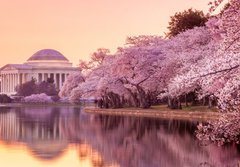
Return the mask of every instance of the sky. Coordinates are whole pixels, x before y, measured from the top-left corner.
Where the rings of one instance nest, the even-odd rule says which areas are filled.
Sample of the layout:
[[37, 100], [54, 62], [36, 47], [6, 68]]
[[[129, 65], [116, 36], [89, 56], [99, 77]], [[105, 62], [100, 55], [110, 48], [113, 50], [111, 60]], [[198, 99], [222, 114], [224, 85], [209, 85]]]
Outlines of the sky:
[[164, 32], [167, 32], [167, 27], [171, 16], [178, 12], [191, 8], [195, 9], [202, 10], [206, 13], [208, 10], [208, 0], [121, 0], [0, 0], [0, 66], [7, 64], [23, 63], [32, 55], [39, 50], [44, 49], [54, 49], [59, 51], [66, 57], [76, 66], [80, 59], [85, 60], [89, 60], [91, 53], [102, 47], [107, 48], [113, 53], [115, 52], [117, 47], [124, 45], [126, 37], [140, 35], [164, 35]]

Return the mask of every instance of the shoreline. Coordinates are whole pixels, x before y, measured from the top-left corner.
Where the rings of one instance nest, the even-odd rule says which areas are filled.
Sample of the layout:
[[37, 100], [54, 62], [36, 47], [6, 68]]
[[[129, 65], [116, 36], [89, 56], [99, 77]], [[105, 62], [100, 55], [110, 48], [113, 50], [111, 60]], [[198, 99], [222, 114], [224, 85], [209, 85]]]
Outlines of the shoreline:
[[0, 107], [18, 107], [33, 106], [53, 106], [57, 107], [66, 106], [72, 106], [81, 107], [83, 106], [79, 104], [63, 103], [0, 103]]
[[83, 111], [87, 113], [94, 114], [99, 114], [116, 116], [120, 116], [141, 117], [150, 118], [171, 119], [182, 120], [193, 121], [210, 121], [219, 119], [219, 118], [224, 114], [219, 112], [205, 111], [196, 111], [176, 110], [160, 110], [152, 108], [148, 109], [134, 108], [126, 108], [110, 109], [106, 109], [94, 107], [70, 104], [62, 103], [47, 104], [19, 103], [7, 103], [3, 104], [0, 104], [0, 107], [16, 107], [37, 106], [56, 106], [54, 107], [68, 106], [83, 107]]
[[175, 110], [165, 111], [161, 111], [154, 109], [145, 109], [133, 108], [113, 109], [106, 109], [90, 107], [87, 107], [83, 109], [86, 113], [95, 114], [99, 114], [117, 116], [123, 116], [140, 117], [155, 118], [168, 119], [172, 119], [193, 121], [207, 121], [216, 120], [223, 114], [218, 112], [213, 112], [193, 111], [189, 111]]

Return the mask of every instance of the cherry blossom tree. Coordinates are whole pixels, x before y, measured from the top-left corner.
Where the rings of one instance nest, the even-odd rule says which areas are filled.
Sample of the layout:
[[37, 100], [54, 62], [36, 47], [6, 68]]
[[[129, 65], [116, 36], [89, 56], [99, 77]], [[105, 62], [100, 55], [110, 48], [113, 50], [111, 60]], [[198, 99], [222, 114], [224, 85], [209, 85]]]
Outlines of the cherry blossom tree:
[[209, 30], [205, 27], [198, 27], [181, 33], [167, 42], [168, 46], [164, 50], [167, 57], [167, 60], [163, 67], [165, 66], [164, 71], [162, 67], [161, 70], [158, 74], [160, 74], [159, 78], [161, 78], [161, 75], [165, 77], [165, 83], [164, 90], [159, 94], [159, 98], [168, 97], [170, 105], [175, 105], [171, 108], [181, 108], [180, 104], [180, 97], [196, 91], [199, 87], [199, 79], [197, 71], [195, 67], [199, 67], [197, 64], [205, 58], [208, 59], [208, 56], [214, 53], [214, 46], [212, 42], [211, 36], [209, 36]]
[[[110, 72], [109, 74], [114, 81], [110, 81], [112, 88], [111, 92], [114, 92], [120, 96], [122, 96], [134, 106], [138, 107], [147, 108], [151, 106], [151, 102], [155, 95], [157, 91], [158, 83], [156, 79], [154, 74], [156, 74], [159, 67], [158, 61], [165, 59], [161, 52], [161, 49], [158, 49], [157, 46], [163, 45], [165, 40], [160, 37], [152, 36], [141, 36], [139, 37], [133, 37], [127, 39], [127, 46], [119, 49], [115, 56], [115, 60], [110, 67], [111, 74]], [[114, 90], [114, 84], [117, 88], [121, 88], [121, 91]], [[126, 92], [124, 95], [121, 93]]]
[[92, 53], [91, 56], [90, 62], [89, 60], [88, 62], [86, 61], [80, 60], [79, 62], [79, 66], [80, 70], [84, 73], [86, 73], [90, 71], [98, 66], [102, 63], [106, 56], [108, 56], [110, 52], [109, 49], [104, 48], [100, 48], [98, 49], [97, 50], [97, 51]]
[[[239, 135], [240, 137], [239, 128], [239, 120], [240, 118], [239, 113], [240, 99], [239, 101], [240, 94], [239, 90], [240, 86], [239, 77], [240, 71], [239, 67], [240, 63], [239, 58], [240, 57], [239, 52], [240, 32], [239, 30], [240, 22], [239, 23], [240, 16], [240, 0], [229, 0], [229, 7], [224, 10], [221, 14], [211, 19], [207, 25], [211, 31], [215, 40], [219, 44], [220, 48], [216, 53], [215, 59], [209, 59], [209, 66], [212, 71], [205, 72], [204, 77], [206, 78], [204, 87], [214, 91], [214, 95], [218, 98], [218, 106], [221, 111], [226, 113], [221, 117], [215, 121], [210, 122], [205, 125], [200, 124], [197, 131], [197, 137], [204, 142], [214, 142], [220, 145], [227, 143], [235, 143], [239, 144]], [[223, 1], [217, 1], [213, 6], [219, 6], [217, 5]]]
[[100, 96], [97, 93], [97, 86], [101, 78], [104, 74], [104, 70], [105, 72], [103, 65], [101, 65], [101, 66], [94, 69], [88, 74], [84, 82], [79, 83], [77, 86], [72, 89], [71, 88], [71, 92], [69, 96], [71, 101], [75, 101], [80, 99], [81, 98], [86, 98], [93, 97], [97, 98]]
[[121, 107], [127, 103], [130, 105], [138, 107], [150, 107], [150, 94], [156, 91], [157, 84], [154, 80], [153, 75], [158, 67], [157, 61], [159, 61], [160, 50], [153, 50], [156, 46], [164, 43], [162, 37], [150, 36], [144, 36], [139, 37], [135, 37], [127, 40], [127, 46], [123, 48], [119, 48], [118, 52], [112, 56], [108, 56], [103, 59], [100, 64], [91, 70], [87, 75], [85, 82], [79, 85], [73, 89], [70, 96], [72, 100], [76, 99], [89, 97], [93, 96], [101, 101], [102, 101], [102, 106], [107, 107]]
[[239, 29], [240, 23], [239, 19], [240, 19], [240, 0], [233, 0], [229, 2], [229, 7], [225, 9], [222, 13], [211, 20], [209, 22], [207, 25], [212, 33], [212, 35], [219, 46], [219, 48], [214, 59], [210, 59], [208, 62], [209, 66], [209, 72], [205, 72], [205, 85], [210, 88], [210, 90], [214, 87], [218, 87], [217, 91], [213, 94], [218, 98], [218, 105], [221, 111], [239, 111], [237, 106], [239, 105], [238, 98], [239, 81], [238, 83], [239, 67], [240, 63], [239, 59], [240, 33]]
[[85, 78], [81, 72], [77, 72], [70, 74], [67, 78], [63, 85], [63, 86], [60, 91], [59, 94], [60, 97], [63, 98], [65, 97], [70, 98], [68, 97], [72, 94], [71, 93], [73, 90], [75, 88], [81, 83], [85, 81]]
[[52, 103], [53, 101], [51, 97], [51, 96], [46, 95], [45, 93], [40, 93], [42, 94], [33, 94], [24, 98], [24, 102], [29, 103]]
[[[190, 65], [189, 71], [181, 72], [183, 73], [179, 75], [170, 83], [169, 90], [171, 91], [171, 95], [176, 95], [178, 96], [182, 94], [187, 93], [186, 90], [190, 91], [194, 90], [198, 90], [198, 97], [199, 99], [207, 97], [211, 97], [217, 100], [219, 109], [222, 111], [238, 111], [237, 107], [238, 87], [239, 85], [237, 77], [239, 73], [239, 35], [239, 1], [230, 1], [229, 7], [225, 9], [222, 13], [216, 16], [211, 18], [206, 24], [211, 38], [214, 40], [204, 47], [206, 48], [199, 49], [205, 57], [201, 60], [196, 63], [191, 62]], [[218, 6], [221, 1], [216, 1], [213, 5]], [[194, 56], [194, 52], [189, 54]]]
[[[127, 103], [132, 106], [147, 108], [151, 106], [152, 102], [157, 99], [157, 95], [161, 92], [165, 92], [171, 79], [181, 72], [182, 73], [188, 70], [191, 64], [196, 62], [204, 56], [207, 52], [201, 51], [209, 49], [206, 47], [210, 40], [207, 29], [202, 27], [200, 28], [196, 28], [180, 34], [174, 38], [167, 40], [162, 39], [161, 37], [153, 36], [141, 36], [128, 38], [125, 47], [119, 49], [117, 53], [105, 59], [87, 75], [86, 80], [84, 83], [78, 85], [71, 94], [71, 99], [78, 99], [81, 97], [94, 96], [103, 100], [109, 106], [122, 106], [122, 103]], [[176, 97], [173, 92], [167, 91], [172, 97]]]

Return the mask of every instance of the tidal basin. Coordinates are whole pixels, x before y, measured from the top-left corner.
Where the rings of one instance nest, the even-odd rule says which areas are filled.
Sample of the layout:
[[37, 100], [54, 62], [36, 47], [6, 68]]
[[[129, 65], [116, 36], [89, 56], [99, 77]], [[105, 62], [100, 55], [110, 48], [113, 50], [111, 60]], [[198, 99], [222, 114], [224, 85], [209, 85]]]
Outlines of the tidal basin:
[[194, 121], [187, 121], [131, 117], [127, 116], [114, 116], [85, 113], [81, 107], [77, 106], [24, 106], [20, 107], [0, 107], [0, 162], [1, 166], [14, 167], [14, 166], [37, 167], [43, 166], [60, 167], [70, 166], [95, 167], [155, 167], [164, 166], [168, 167], [182, 166], [186, 167], [201, 166], [238, 166], [240, 158], [240, 148], [235, 145], [231, 145], [222, 147], [209, 143], [202, 143], [196, 139], [195, 134], [196, 125], [200, 122]]

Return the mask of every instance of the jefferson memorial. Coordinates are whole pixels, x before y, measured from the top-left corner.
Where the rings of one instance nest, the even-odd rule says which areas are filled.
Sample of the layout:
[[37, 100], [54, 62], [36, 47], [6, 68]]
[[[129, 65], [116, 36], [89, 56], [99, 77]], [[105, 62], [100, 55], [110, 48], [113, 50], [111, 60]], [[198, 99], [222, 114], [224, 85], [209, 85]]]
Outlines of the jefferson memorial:
[[37, 82], [47, 81], [48, 78], [52, 78], [57, 89], [60, 90], [64, 82], [69, 74], [78, 71], [78, 67], [73, 67], [72, 65], [66, 57], [59, 52], [55, 50], [51, 49], [44, 49], [39, 51], [34, 54], [23, 64], [8, 64], [0, 68], [1, 92], [1, 94], [5, 94], [12, 95], [16, 94], [16, 89], [15, 91], [16, 86], [20, 85], [26, 82], [31, 80], [32, 78], [36, 80], [36, 83]]

